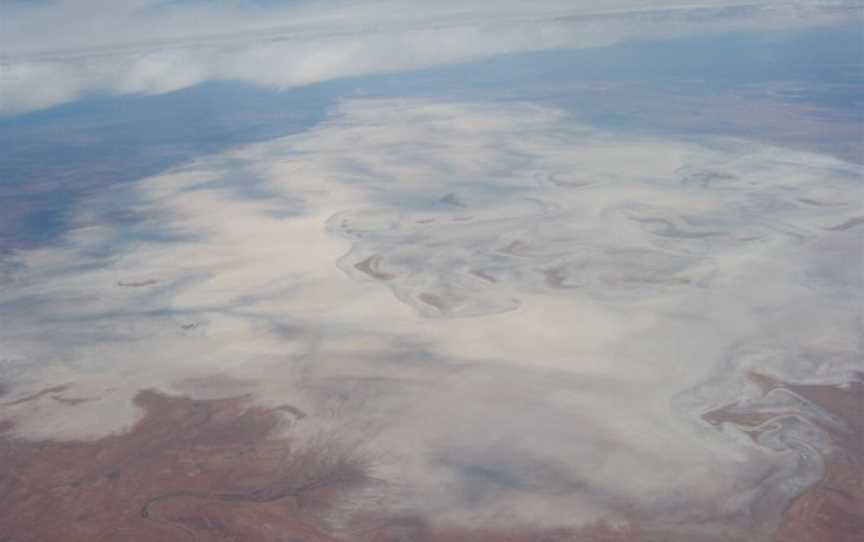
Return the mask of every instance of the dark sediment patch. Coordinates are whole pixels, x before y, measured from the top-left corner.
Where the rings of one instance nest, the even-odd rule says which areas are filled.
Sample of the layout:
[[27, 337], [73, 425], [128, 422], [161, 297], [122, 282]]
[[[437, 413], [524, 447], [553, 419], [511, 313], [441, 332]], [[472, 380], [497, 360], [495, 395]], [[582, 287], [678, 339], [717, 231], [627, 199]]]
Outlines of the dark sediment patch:
[[152, 286], [158, 284], [159, 281], [151, 279], [152, 280], [132, 281], [118, 281], [116, 286], [134, 288]]
[[54, 394], [61, 392], [67, 389], [68, 385], [60, 385], [47, 388], [23, 397], [16, 400], [0, 403], [0, 406], [6, 407], [15, 406], [36, 400], [46, 395], [51, 396]]
[[460, 200], [456, 194], [450, 193], [439, 199], [439, 202], [446, 205], [457, 207], [465, 207], [465, 204]]
[[554, 175], [551, 175], [549, 180], [555, 185], [559, 187], [571, 189], [580, 189], [588, 187], [596, 184], [596, 181], [571, 181], [563, 180]]
[[418, 299], [425, 304], [435, 308], [441, 313], [445, 313], [448, 311], [449, 307], [446, 301], [440, 296], [435, 294], [425, 292], [418, 295]]
[[821, 207], [838, 206], [843, 206], [844, 204], [842, 203], [828, 202], [817, 200], [810, 198], [798, 198], [798, 201], [809, 205]]
[[497, 279], [493, 276], [487, 272], [483, 270], [479, 270], [475, 269], [470, 271], [471, 274], [478, 277], [491, 283], [497, 283]]
[[719, 183], [721, 183], [738, 180], [736, 176], [728, 173], [713, 171], [703, 171], [691, 173], [682, 179], [685, 184], [690, 183], [697, 184], [706, 187]]
[[851, 218], [840, 224], [835, 226], [823, 228], [826, 230], [829, 231], [842, 231], [850, 229], [859, 226], [864, 225], [864, 217], [854, 217], [856, 218]]
[[566, 266], [559, 266], [549, 269], [543, 270], [542, 272], [545, 277], [545, 281], [548, 286], [558, 289], [572, 289], [580, 287], [576, 284], [569, 284], [568, 281], [573, 279], [569, 275]]
[[502, 253], [509, 255], [516, 256], [523, 256], [527, 249], [529, 245], [527, 242], [519, 240], [512, 241], [506, 246], [497, 250], [497, 252]]
[[59, 403], [66, 405], [73, 406], [89, 402], [96, 400], [96, 398], [82, 397], [63, 397], [59, 395], [50, 395], [51, 399]]
[[674, 237], [696, 239], [712, 237], [726, 236], [726, 232], [714, 231], [703, 231], [705, 232], [683, 230], [670, 220], [662, 218], [633, 218], [629, 219], [638, 223], [658, 225], [663, 227], [653, 231], [654, 234], [666, 237]]
[[387, 281], [396, 278], [396, 276], [392, 274], [383, 272], [379, 270], [381, 258], [379, 255], [373, 255], [354, 265], [356, 269], [366, 274], [375, 279]]

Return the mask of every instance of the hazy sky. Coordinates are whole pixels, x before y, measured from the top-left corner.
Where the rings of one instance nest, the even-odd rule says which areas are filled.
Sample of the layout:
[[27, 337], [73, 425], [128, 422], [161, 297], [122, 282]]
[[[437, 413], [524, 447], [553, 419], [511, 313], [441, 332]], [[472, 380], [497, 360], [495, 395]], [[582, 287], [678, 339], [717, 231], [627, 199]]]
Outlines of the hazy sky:
[[520, 51], [602, 46], [630, 39], [684, 35], [739, 28], [812, 26], [856, 17], [857, 0], [833, 2], [739, 1], [649, 1], [621, 0], [603, 3], [553, 0], [488, 2], [484, 1], [419, 2], [414, 0], [384, 1], [261, 2], [155, 1], [115, 2], [99, 0], [49, 0], [32, 2], [7, 2], [0, 5], [2, 66], [0, 77], [0, 113], [24, 112], [70, 101], [87, 94], [162, 93], [217, 79], [239, 80], [279, 88], [356, 75], [402, 71]]

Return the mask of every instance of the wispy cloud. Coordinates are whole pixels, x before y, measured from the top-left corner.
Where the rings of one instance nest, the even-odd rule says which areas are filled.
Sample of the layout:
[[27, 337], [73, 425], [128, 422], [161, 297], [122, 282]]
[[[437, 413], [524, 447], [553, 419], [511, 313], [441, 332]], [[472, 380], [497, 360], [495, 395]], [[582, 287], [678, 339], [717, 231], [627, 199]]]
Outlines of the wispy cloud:
[[[138, 416], [129, 400], [144, 386], [196, 394], [194, 383], [218, 373], [265, 403], [291, 402], [309, 414], [300, 430], [331, 433], [359, 443], [384, 485], [357, 499], [356, 508], [403, 510], [476, 526], [502, 522], [564, 524], [624, 517], [664, 528], [732, 522], [753, 540], [766, 533], [798, 488], [819, 478], [820, 466], [810, 450], [828, 446], [815, 425], [785, 424], [771, 440], [750, 439], [732, 425], [709, 427], [698, 415], [748, 393], [747, 371], [758, 370], [784, 379], [845, 383], [860, 361], [858, 287], [860, 243], [860, 169], [841, 160], [734, 140], [687, 142], [617, 135], [575, 122], [558, 111], [531, 106], [367, 100], [344, 103], [324, 124], [303, 134], [233, 150], [95, 197], [76, 214], [76, 226], [59, 245], [22, 252], [0, 295], [3, 380], [13, 384], [10, 399], [63, 383], [65, 395], [91, 400], [70, 406], [46, 397], [10, 408], [22, 436], [81, 437], [123, 428]], [[112, 223], [118, 200], [140, 220]], [[792, 417], [807, 405], [786, 399], [782, 415]]]
[[383, 1], [286, 3], [212, 2], [165, 3], [142, 0], [130, 3], [57, 1], [53, 2], [4, 4], [0, 10], [5, 25], [0, 41], [3, 56], [0, 77], [0, 114], [22, 112], [67, 102], [88, 94], [163, 93], [215, 79], [237, 80], [279, 88], [301, 85], [335, 78], [409, 70], [503, 54], [547, 49], [603, 46], [628, 39], [666, 37], [759, 26], [807, 26], [856, 16], [851, 3], [811, 3], [712, 1], [651, 3], [622, 0], [598, 8], [592, 4], [548, 0], [540, 2], [450, 2], [436, 3]]

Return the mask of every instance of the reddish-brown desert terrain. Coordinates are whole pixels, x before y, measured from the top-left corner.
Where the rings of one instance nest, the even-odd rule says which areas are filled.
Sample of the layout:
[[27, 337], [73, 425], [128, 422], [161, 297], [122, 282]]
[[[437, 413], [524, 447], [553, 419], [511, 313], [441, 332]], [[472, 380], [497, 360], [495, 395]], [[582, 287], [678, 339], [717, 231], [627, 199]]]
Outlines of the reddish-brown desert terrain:
[[[291, 440], [290, 425], [305, 414], [290, 406], [268, 410], [251, 404], [249, 398], [194, 400], [144, 390], [135, 401], [147, 414], [127, 432], [90, 441], [64, 442], [20, 440], [11, 435], [12, 423], [3, 423], [0, 444], [0, 518], [2, 542], [167, 542], [172, 541], [325, 542], [514, 542], [533, 541], [628, 542], [667, 542], [687, 539], [670, 533], [649, 532], [634, 526], [612, 528], [602, 524], [576, 530], [506, 531], [458, 529], [432, 525], [420, 518], [345, 513], [352, 490], [376, 483], [364, 463], [347, 452], [324, 442], [311, 449]], [[864, 383], [845, 388], [791, 385], [760, 376], [753, 376], [767, 391], [782, 387], [844, 419], [848, 432], [835, 433], [839, 451], [828, 458], [825, 479], [793, 501], [776, 536], [778, 542], [854, 542], [864, 537], [864, 488], [862, 407]], [[722, 409], [705, 416], [712, 423], [728, 422], [755, 427], [764, 425], [765, 415], [730, 414]], [[22, 399], [26, 401], [54, 394], [58, 389], [51, 388]]]
[[[837, 450], [825, 459], [826, 471], [822, 480], [797, 498], [786, 511], [783, 524], [776, 534], [777, 542], [854, 542], [864, 539], [864, 439], [864, 381], [857, 381], [845, 388], [829, 386], [788, 384], [760, 375], [750, 375], [766, 392], [783, 388], [820, 407], [841, 421], [841, 427], [825, 426], [832, 437]], [[757, 426], [768, 427], [767, 422], [785, 413], [727, 413], [722, 409], [706, 415], [706, 419], [713, 423], [730, 422], [753, 428], [750, 434], [757, 435]], [[820, 424], [820, 420], [810, 420], [816, 424]]]

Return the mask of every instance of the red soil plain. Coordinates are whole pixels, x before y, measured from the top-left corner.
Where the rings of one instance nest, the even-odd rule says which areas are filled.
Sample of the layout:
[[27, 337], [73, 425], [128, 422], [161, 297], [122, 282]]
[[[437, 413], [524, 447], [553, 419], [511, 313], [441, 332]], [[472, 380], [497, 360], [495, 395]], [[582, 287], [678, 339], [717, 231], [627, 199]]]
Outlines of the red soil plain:
[[[520, 531], [466, 530], [431, 524], [420, 517], [394, 517], [346, 512], [353, 491], [380, 482], [373, 478], [367, 465], [349, 451], [323, 441], [303, 448], [291, 439], [290, 425], [305, 415], [291, 406], [269, 409], [254, 405], [249, 397], [200, 401], [143, 390], [135, 399], [146, 415], [128, 431], [89, 441], [31, 441], [15, 438], [12, 422], [0, 422], [0, 542], [400, 542], [734, 542], [729, 539], [701, 539], [641, 529], [637, 525], [615, 528], [601, 524], [577, 529]], [[767, 392], [780, 386], [845, 420], [848, 431], [835, 432], [838, 452], [827, 458], [826, 477], [795, 500], [788, 509], [774, 540], [778, 542], [850, 542], [864, 540], [864, 382], [845, 387], [789, 385], [766, 377], [754, 376]], [[742, 414], [729, 407], [705, 415], [710, 423], [733, 423], [757, 429], [766, 420], [755, 414]], [[14, 402], [57, 398], [55, 387]]]

